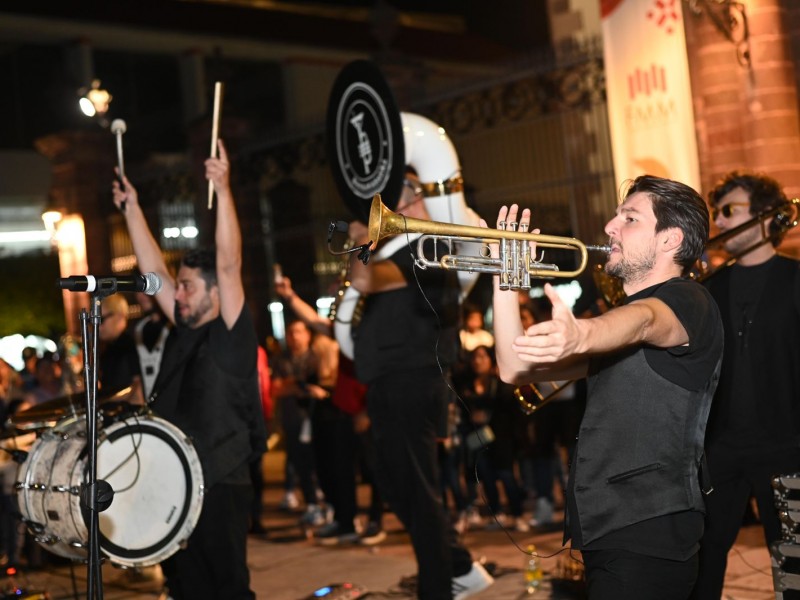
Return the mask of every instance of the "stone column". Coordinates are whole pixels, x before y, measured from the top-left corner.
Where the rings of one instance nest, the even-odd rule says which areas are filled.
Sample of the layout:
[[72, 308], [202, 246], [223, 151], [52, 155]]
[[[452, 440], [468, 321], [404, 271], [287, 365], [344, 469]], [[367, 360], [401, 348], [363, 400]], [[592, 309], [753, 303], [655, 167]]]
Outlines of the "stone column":
[[[793, 43], [792, 34], [799, 29], [794, 0], [750, 0], [744, 7], [750, 36], [745, 40], [741, 23], [731, 31], [734, 42], [715, 26], [714, 20], [707, 11], [714, 10], [725, 21], [725, 14], [717, 3], [696, 2], [701, 14], [694, 14], [689, 6], [685, 9], [685, 22], [698, 138], [702, 191], [707, 192], [721, 176], [734, 169], [762, 172], [779, 180], [791, 198], [800, 195], [800, 117], [798, 113], [798, 82], [796, 57], [800, 52]], [[789, 235], [784, 245], [790, 251], [800, 249], [800, 232], [795, 229]]]

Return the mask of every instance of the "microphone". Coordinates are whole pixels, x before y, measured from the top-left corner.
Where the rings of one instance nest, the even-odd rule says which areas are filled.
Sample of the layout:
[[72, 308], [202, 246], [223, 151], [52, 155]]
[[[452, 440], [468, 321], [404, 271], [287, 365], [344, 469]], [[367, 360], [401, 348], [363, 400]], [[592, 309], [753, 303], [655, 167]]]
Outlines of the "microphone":
[[96, 277], [91, 275], [73, 276], [58, 279], [58, 286], [62, 289], [74, 292], [93, 292], [102, 291], [112, 294], [118, 292], [142, 292], [148, 295], [154, 295], [161, 289], [162, 281], [155, 273], [149, 272], [143, 275], [135, 275], [116, 277]]
[[330, 254], [339, 256], [359, 252], [358, 257], [365, 265], [368, 263], [372, 253], [370, 249], [373, 243], [373, 241], [341, 251], [336, 251], [331, 247], [331, 243], [334, 233], [346, 233], [349, 229], [349, 224], [344, 221], [332, 221], [329, 223], [327, 243], [328, 245], [328, 250]]
[[[117, 154], [120, 183], [122, 183], [125, 176], [123, 155], [122, 136], [126, 131], [127, 127], [125, 121], [121, 119], [116, 119], [111, 122], [110, 129], [111, 131], [116, 137]], [[123, 213], [125, 210], [125, 202], [121, 201], [120, 209]]]

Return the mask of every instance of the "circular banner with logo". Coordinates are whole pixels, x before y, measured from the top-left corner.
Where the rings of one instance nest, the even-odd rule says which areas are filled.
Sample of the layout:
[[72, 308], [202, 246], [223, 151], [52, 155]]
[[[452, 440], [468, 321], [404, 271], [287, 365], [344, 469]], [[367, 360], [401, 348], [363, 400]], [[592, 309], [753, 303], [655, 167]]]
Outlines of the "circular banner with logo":
[[368, 219], [370, 206], [374, 195], [380, 193], [385, 204], [392, 210], [396, 205], [402, 188], [405, 164], [405, 153], [401, 117], [390, 88], [375, 63], [359, 59], [345, 66], [334, 83], [328, 104], [327, 119], [327, 146], [328, 158], [338, 190], [345, 203], [355, 216], [366, 223]]

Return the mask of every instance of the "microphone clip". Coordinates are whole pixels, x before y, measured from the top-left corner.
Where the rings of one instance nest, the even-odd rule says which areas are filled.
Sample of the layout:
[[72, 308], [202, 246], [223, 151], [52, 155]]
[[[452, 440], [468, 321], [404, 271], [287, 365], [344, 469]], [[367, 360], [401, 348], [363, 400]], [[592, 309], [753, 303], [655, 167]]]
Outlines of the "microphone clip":
[[340, 256], [358, 252], [357, 258], [365, 265], [367, 265], [372, 255], [370, 248], [373, 242], [371, 241], [361, 245], [338, 251], [333, 249], [331, 245], [334, 232], [346, 233], [348, 230], [348, 224], [343, 221], [332, 222], [329, 223], [327, 242], [329, 254]]

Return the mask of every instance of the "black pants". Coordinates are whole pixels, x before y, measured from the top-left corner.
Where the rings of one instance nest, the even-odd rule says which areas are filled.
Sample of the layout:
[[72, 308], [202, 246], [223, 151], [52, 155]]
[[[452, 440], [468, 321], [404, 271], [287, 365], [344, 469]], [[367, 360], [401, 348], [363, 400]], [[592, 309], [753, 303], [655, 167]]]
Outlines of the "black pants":
[[589, 595], [589, 600], [685, 600], [690, 596], [698, 571], [698, 558], [697, 553], [686, 561], [676, 561], [648, 556], [622, 550], [595, 550], [583, 552]]
[[699, 575], [693, 598], [700, 600], [716, 600], [721, 597], [727, 563], [727, 556], [734, 543], [741, 527], [747, 504], [751, 496], [755, 498], [767, 545], [781, 538], [781, 527], [778, 519], [771, 479], [774, 475], [795, 473], [800, 465], [796, 451], [785, 449], [745, 453], [709, 446], [708, 451], [708, 463], [714, 490], [706, 498], [705, 532], [701, 542]]
[[[305, 420], [309, 415], [309, 410], [300, 407], [298, 400], [291, 396], [286, 396], [280, 399], [281, 415], [281, 425], [285, 437], [287, 469], [286, 486], [287, 491], [293, 490], [295, 484], [299, 483], [305, 505], [317, 503], [317, 479], [314, 461], [314, 451], [311, 440], [307, 442], [300, 439]], [[293, 468], [294, 476], [289, 475], [289, 470]]]
[[449, 391], [437, 369], [393, 373], [370, 383], [367, 394], [367, 404], [377, 451], [378, 481], [382, 493], [410, 536], [418, 566], [418, 597], [425, 599], [451, 599], [451, 578], [464, 574], [471, 569], [471, 555], [459, 542], [442, 503], [437, 453], [437, 437], [441, 431], [446, 414]]
[[353, 427], [352, 417], [327, 401], [317, 401], [314, 406], [313, 419], [313, 440], [314, 456], [318, 480], [327, 501], [333, 506], [335, 519], [343, 532], [354, 532], [354, 521], [357, 511], [356, 484], [356, 437]]
[[365, 431], [357, 433], [357, 455], [362, 483], [369, 483], [370, 491], [370, 504], [368, 508], [368, 521], [376, 524], [382, 527], [382, 522], [384, 510], [384, 503], [376, 479], [377, 467], [377, 453], [371, 427]]
[[257, 597], [250, 589], [246, 553], [248, 523], [253, 491], [251, 485], [236, 485], [216, 484], [205, 493], [201, 515], [185, 549], [180, 551], [162, 563], [162, 568], [171, 597], [177, 600], [253, 600]]

